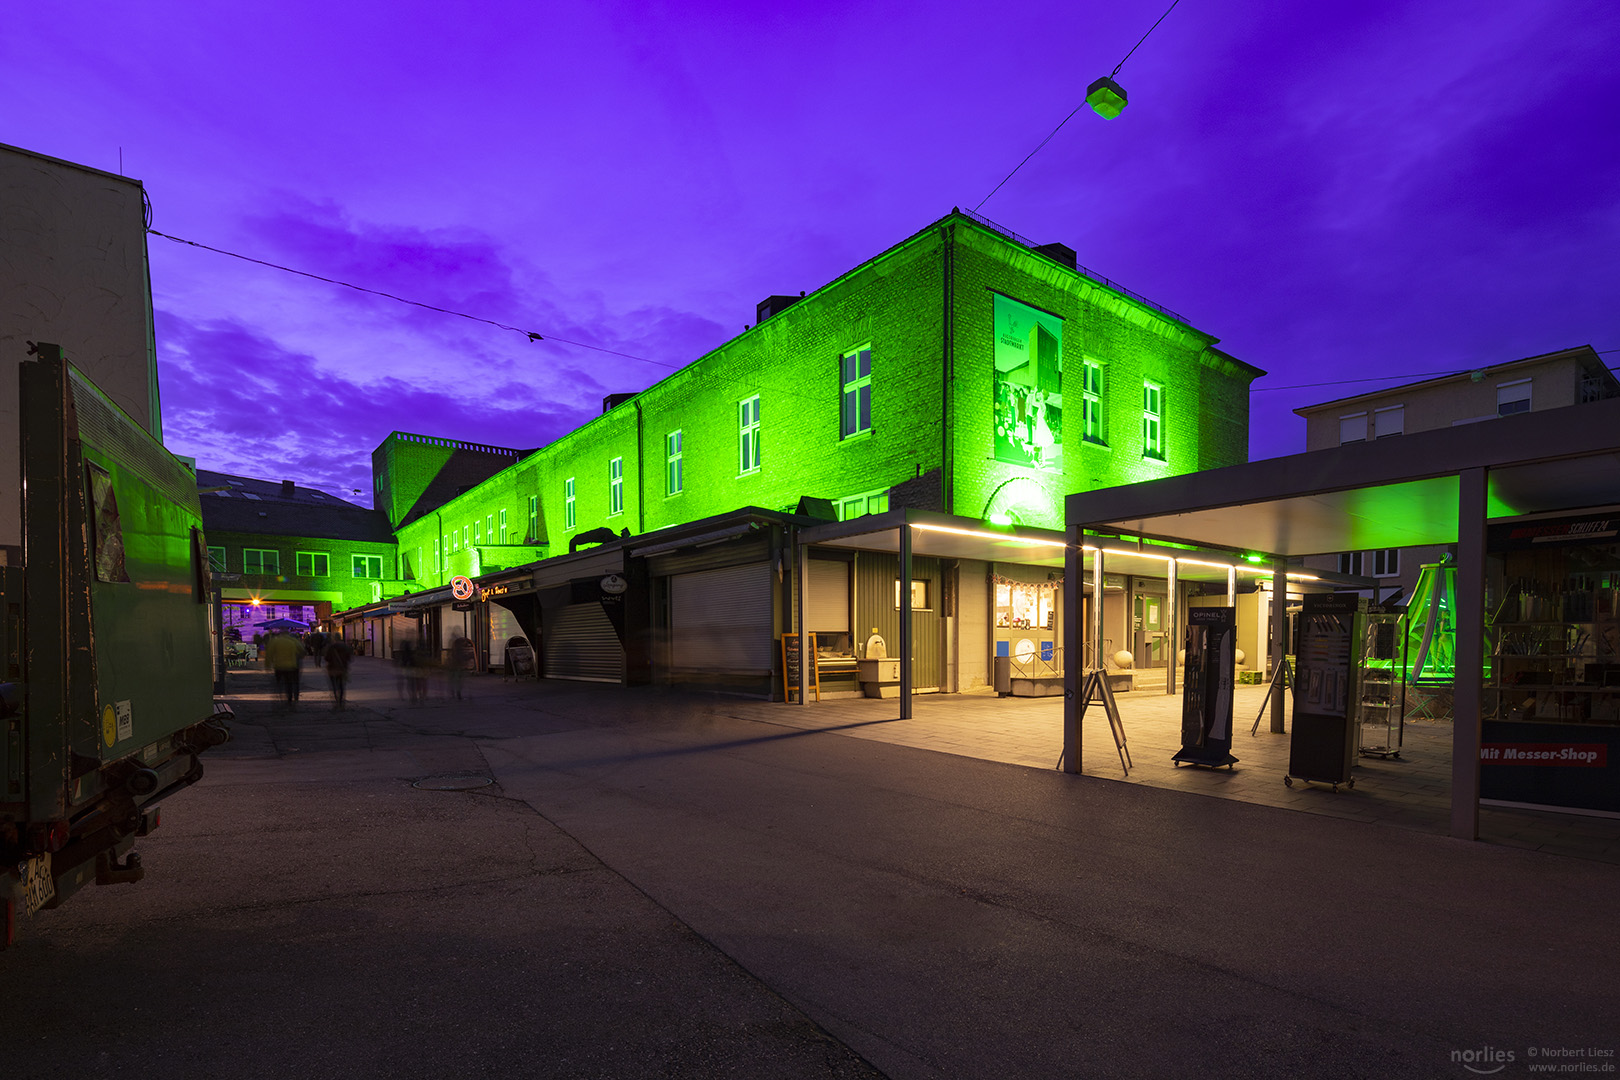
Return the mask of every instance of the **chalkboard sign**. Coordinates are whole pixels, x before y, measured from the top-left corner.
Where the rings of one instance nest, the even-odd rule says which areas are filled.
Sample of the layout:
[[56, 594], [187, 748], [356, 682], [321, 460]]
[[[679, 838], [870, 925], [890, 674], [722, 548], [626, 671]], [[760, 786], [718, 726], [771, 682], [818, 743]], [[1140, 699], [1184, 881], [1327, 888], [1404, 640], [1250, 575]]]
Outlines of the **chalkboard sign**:
[[[798, 692], [803, 662], [803, 654], [800, 635], [796, 633], [782, 634], [781, 643], [783, 658], [784, 700], [791, 703]], [[817, 701], [820, 701], [819, 673], [813, 659], [816, 651], [816, 635], [810, 632], [808, 639], [812, 660], [809, 672], [810, 686], [814, 689]]]
[[514, 677], [534, 677], [536, 673], [534, 652], [532, 647], [525, 645], [506, 648], [506, 663], [507, 673]]

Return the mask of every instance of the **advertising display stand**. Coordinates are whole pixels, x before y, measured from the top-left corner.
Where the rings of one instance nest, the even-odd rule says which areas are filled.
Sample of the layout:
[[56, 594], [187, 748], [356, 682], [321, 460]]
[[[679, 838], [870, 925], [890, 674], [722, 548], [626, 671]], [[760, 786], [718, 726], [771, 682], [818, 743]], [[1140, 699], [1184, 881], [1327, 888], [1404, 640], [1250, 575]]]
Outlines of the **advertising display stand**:
[[1360, 642], [1359, 629], [1369, 604], [1365, 598], [1341, 594], [1307, 594], [1303, 598], [1299, 628], [1289, 769], [1283, 782], [1290, 787], [1294, 779], [1339, 785], [1355, 786], [1351, 771], [1355, 756], [1356, 729], [1352, 721], [1352, 704], [1358, 700], [1359, 692], [1354, 645]]
[[1182, 748], [1172, 757], [1177, 766], [1184, 763], [1215, 768], [1232, 765], [1238, 760], [1231, 753], [1236, 626], [1235, 609], [1224, 607], [1192, 608], [1187, 614], [1182, 727]]
[[1405, 707], [1404, 684], [1398, 665], [1399, 626], [1405, 613], [1394, 606], [1383, 608], [1372, 604], [1361, 622], [1357, 639], [1359, 643], [1356, 706], [1356, 721], [1359, 731], [1358, 748], [1361, 755], [1398, 759], [1401, 753]]

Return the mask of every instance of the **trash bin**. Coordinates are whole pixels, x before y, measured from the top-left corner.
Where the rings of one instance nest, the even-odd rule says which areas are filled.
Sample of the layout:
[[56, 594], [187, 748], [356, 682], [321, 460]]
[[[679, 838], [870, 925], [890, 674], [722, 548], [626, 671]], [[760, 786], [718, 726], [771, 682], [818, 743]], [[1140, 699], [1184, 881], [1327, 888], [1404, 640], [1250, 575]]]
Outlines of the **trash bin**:
[[1002, 695], [1011, 695], [1011, 656], [996, 656], [993, 661], [993, 683], [995, 691]]

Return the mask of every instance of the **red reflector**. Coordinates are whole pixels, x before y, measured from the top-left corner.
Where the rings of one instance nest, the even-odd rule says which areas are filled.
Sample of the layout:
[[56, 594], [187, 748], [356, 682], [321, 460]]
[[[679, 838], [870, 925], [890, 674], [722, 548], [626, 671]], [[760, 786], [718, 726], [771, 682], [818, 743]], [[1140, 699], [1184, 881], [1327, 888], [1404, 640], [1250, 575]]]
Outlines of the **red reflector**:
[[66, 844], [70, 837], [70, 827], [68, 822], [64, 820], [52, 823], [47, 840], [47, 849], [53, 853], [60, 850]]

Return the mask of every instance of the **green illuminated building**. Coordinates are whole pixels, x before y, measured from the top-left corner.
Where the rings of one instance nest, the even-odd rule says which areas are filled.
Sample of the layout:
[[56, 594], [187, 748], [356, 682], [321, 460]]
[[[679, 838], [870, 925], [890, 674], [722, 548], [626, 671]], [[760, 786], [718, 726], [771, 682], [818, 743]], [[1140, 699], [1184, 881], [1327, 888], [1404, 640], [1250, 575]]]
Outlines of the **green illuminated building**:
[[807, 497], [829, 501], [841, 519], [903, 506], [1060, 530], [1064, 494], [1243, 462], [1247, 457], [1249, 384], [1262, 372], [1216, 349], [1217, 340], [1175, 314], [1076, 265], [1074, 252], [1060, 244], [1032, 245], [968, 214], [954, 212], [812, 292], [766, 299], [748, 330], [638, 394], [609, 396], [602, 414], [543, 448], [526, 452], [395, 432], [373, 453], [377, 503], [397, 532], [400, 583], [414, 590], [570, 552], [570, 542], [593, 529], [638, 535], [748, 507], [794, 509]]

